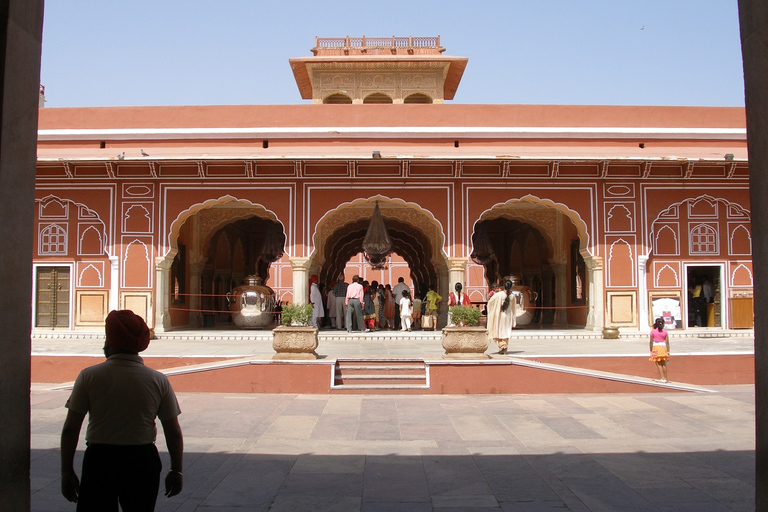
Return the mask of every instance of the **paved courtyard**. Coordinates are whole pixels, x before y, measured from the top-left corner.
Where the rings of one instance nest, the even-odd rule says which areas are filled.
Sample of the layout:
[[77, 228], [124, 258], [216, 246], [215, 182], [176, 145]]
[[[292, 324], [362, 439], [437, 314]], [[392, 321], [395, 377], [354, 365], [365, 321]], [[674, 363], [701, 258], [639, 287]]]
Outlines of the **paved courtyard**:
[[[263, 511], [445, 511], [459, 510], [550, 511], [754, 511], [754, 388], [750, 386], [716, 387], [717, 393], [697, 393], [434, 396], [291, 395], [180, 393], [179, 398], [183, 412], [180, 419], [185, 436], [185, 491], [173, 498], [159, 497], [157, 510], [186, 512]], [[74, 505], [65, 501], [59, 493], [59, 432], [66, 413], [63, 405], [70, 392], [35, 383], [32, 394], [32, 510], [41, 512], [74, 511]], [[157, 439], [166, 469], [168, 460], [161, 432]]]

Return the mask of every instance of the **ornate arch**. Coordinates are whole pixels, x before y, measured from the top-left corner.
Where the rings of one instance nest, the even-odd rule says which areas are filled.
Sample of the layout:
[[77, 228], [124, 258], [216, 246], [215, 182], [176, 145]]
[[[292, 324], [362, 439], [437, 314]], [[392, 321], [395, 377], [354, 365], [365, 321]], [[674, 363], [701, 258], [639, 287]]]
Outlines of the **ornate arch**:
[[375, 202], [378, 201], [384, 220], [394, 219], [412, 226], [434, 241], [432, 247], [433, 259], [432, 263], [437, 265], [445, 262], [447, 254], [444, 248], [445, 242], [444, 228], [431, 212], [415, 203], [381, 195], [377, 195], [340, 204], [337, 208], [329, 211], [319, 219], [314, 228], [312, 239], [313, 244], [312, 251], [309, 256], [317, 264], [323, 264], [322, 260], [326, 243], [333, 233], [347, 225], [358, 221], [361, 217], [370, 218]]
[[[537, 229], [547, 241], [548, 257], [556, 261], [565, 261], [567, 257], [566, 248], [554, 236], [558, 231], [559, 213], [571, 221], [577, 232], [581, 251], [591, 255], [589, 242], [590, 238], [586, 222], [581, 217], [579, 213], [560, 203], [547, 199], [543, 199], [530, 194], [518, 199], [511, 199], [503, 203], [497, 203], [483, 212], [472, 226], [471, 233], [474, 233], [477, 228], [477, 224], [483, 221], [503, 218], [525, 222]], [[470, 255], [475, 248], [471, 246]]]
[[421, 286], [438, 282], [438, 269], [447, 267], [446, 254], [443, 248], [445, 240], [441, 224], [430, 212], [416, 204], [380, 195], [345, 202], [327, 213], [316, 223], [312, 237], [313, 245], [309, 259], [313, 272], [318, 272], [322, 279], [326, 279], [343, 269], [343, 264], [360, 251], [360, 245], [368, 227], [375, 203], [379, 202], [379, 207], [393, 242], [393, 252], [401, 256], [408, 264], [414, 282]]
[[210, 237], [222, 227], [235, 221], [256, 216], [276, 222], [281, 226], [286, 236], [285, 250], [287, 254], [291, 246], [290, 235], [283, 223], [274, 212], [261, 205], [245, 199], [239, 199], [230, 195], [225, 195], [216, 199], [212, 199], [197, 203], [184, 210], [172, 221], [167, 238], [167, 250], [163, 257], [172, 259], [178, 251], [178, 239], [182, 227], [187, 220], [196, 214], [200, 213], [200, 220], [202, 224], [200, 231], [205, 237], [198, 246], [202, 247], [206, 246], [210, 240]]

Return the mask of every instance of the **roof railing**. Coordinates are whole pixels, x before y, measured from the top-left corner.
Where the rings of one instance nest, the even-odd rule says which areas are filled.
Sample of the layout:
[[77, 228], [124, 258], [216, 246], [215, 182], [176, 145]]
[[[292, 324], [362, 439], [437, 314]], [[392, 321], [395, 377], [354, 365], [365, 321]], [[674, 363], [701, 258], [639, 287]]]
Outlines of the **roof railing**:
[[424, 50], [435, 50], [441, 53], [445, 50], [440, 45], [440, 36], [430, 37], [412, 37], [414, 36], [400, 37], [395, 36], [389, 37], [353, 37], [347, 36], [340, 38], [315, 38], [315, 47], [311, 49], [315, 55], [326, 50], [336, 50], [351, 51], [366, 53], [368, 49], [411, 50], [415, 49]]

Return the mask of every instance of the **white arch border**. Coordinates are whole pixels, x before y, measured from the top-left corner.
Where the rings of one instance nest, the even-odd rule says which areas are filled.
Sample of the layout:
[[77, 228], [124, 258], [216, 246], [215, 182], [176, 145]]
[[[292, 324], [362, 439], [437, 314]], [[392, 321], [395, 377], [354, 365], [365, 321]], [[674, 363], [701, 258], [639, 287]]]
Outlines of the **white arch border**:
[[333, 216], [346, 209], [365, 204], [372, 204], [378, 201], [385, 203], [392, 204], [415, 211], [425, 216], [427, 220], [435, 227], [442, 240], [437, 240], [433, 247], [436, 251], [432, 258], [441, 257], [445, 262], [449, 258], [445, 245], [449, 237], [445, 234], [445, 229], [441, 222], [437, 219], [431, 211], [416, 203], [407, 201], [399, 198], [393, 198], [380, 194], [364, 198], [360, 198], [342, 203], [333, 209], [328, 211], [319, 219], [312, 228], [312, 233], [310, 239], [312, 242], [312, 249], [307, 258], [313, 260], [319, 247], [325, 246], [317, 243], [321, 226]]

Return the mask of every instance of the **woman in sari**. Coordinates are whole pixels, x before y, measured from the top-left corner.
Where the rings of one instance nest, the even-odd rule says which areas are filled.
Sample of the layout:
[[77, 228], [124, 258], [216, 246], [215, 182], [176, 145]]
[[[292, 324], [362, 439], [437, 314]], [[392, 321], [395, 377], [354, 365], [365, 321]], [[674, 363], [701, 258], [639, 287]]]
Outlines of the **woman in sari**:
[[499, 347], [499, 354], [506, 354], [508, 349], [508, 344], [511, 333], [516, 324], [516, 304], [514, 296], [511, 292], [512, 282], [508, 279], [504, 284], [504, 290], [494, 293], [487, 303], [487, 325], [488, 335]]
[[373, 290], [368, 281], [364, 281], [363, 285], [364, 291], [363, 316], [365, 327], [364, 332], [370, 332], [373, 328], [375, 317], [374, 294]]
[[381, 328], [385, 327], [390, 330], [394, 328], [394, 319], [396, 312], [396, 304], [392, 292], [390, 283], [385, 286], [384, 293], [385, 300], [384, 305], [384, 324]]

